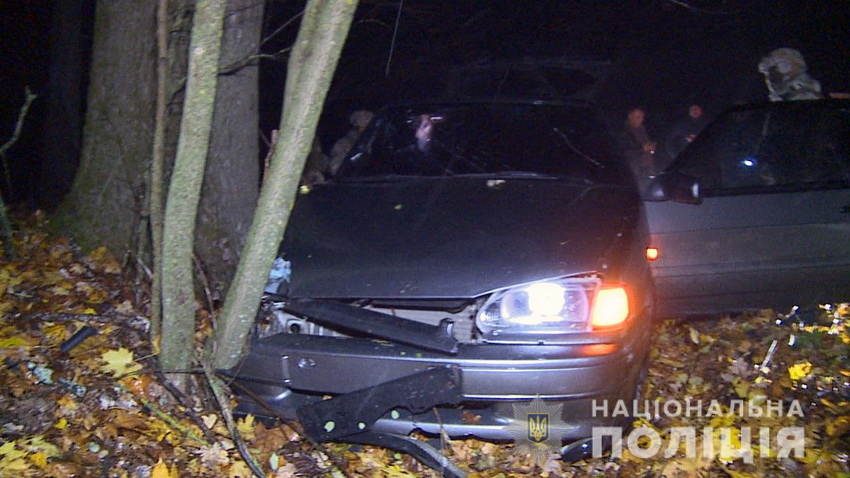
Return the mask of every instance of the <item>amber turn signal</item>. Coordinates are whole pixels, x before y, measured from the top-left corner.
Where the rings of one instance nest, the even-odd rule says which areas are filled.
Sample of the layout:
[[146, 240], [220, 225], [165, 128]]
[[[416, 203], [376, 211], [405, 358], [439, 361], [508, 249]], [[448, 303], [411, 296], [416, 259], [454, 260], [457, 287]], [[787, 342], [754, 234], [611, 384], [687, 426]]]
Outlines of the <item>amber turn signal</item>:
[[629, 317], [629, 303], [627, 294], [624, 287], [620, 286], [612, 287], [603, 287], [596, 295], [591, 314], [591, 325], [595, 328], [608, 328], [620, 325]]
[[660, 253], [658, 249], [658, 248], [650, 246], [646, 248], [645, 256], [646, 255], [646, 260], [653, 261], [657, 259], [658, 259]]

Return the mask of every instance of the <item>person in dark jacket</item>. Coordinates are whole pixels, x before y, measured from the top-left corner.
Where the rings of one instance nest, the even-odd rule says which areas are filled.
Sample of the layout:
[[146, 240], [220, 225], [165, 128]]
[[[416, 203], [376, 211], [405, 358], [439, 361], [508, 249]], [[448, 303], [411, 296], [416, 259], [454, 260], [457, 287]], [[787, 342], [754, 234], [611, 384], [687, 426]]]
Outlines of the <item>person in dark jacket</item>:
[[635, 177], [640, 181], [650, 178], [656, 174], [655, 156], [657, 143], [649, 137], [644, 123], [645, 113], [642, 108], [632, 108], [628, 113], [624, 127], [620, 135], [620, 145], [624, 156]]
[[674, 158], [694, 140], [699, 132], [704, 128], [706, 121], [704, 115], [703, 108], [698, 104], [691, 104], [688, 108], [687, 115], [677, 122], [673, 127], [667, 138], [665, 146], [667, 152], [670, 158]]

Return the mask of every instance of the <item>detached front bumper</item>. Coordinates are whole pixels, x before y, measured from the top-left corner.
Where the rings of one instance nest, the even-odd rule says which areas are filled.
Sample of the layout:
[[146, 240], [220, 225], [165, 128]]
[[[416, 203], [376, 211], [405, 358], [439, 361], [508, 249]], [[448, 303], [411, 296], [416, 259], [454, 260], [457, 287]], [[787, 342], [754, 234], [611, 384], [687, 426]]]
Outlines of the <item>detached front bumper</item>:
[[[628, 333], [611, 334], [617, 341], [561, 345], [459, 344], [455, 354], [430, 351], [407, 345], [367, 339], [281, 334], [255, 342], [248, 357], [228, 375], [234, 376], [237, 393], [241, 389], [240, 409], [245, 412], [269, 416], [259, 402], [284, 418], [306, 420], [324, 428], [334, 415], [334, 433], [323, 433], [319, 428], [317, 439], [331, 440], [341, 437], [342, 430], [353, 431], [363, 430], [404, 435], [416, 430], [434, 434], [444, 431], [451, 436], [473, 436], [493, 440], [508, 440], [514, 437], [507, 428], [522, 417], [514, 417], [513, 405], [539, 397], [553, 404], [562, 404], [562, 419], [569, 431], [560, 439], [569, 440], [590, 436], [592, 426], [611, 424], [617, 420], [594, 416], [594, 401], [631, 400], [647, 353], [648, 327], [631, 327]], [[410, 405], [409, 394], [425, 398], [418, 404]], [[442, 393], [432, 393], [439, 383], [450, 383]], [[323, 395], [335, 395], [334, 404], [320, 401]], [[323, 409], [317, 415], [309, 411], [316, 407]]]

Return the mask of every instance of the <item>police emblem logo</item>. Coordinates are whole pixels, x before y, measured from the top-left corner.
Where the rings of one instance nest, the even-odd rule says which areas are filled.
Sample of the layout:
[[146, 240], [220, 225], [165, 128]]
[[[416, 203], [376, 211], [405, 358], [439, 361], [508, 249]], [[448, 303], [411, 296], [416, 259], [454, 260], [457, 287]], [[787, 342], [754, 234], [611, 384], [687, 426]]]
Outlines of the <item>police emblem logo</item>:
[[536, 464], [542, 466], [550, 455], [557, 455], [560, 448], [563, 437], [571, 432], [575, 426], [566, 424], [562, 418], [562, 403], [556, 401], [547, 403], [538, 396], [529, 403], [513, 403], [514, 418], [513, 423], [505, 428], [514, 437], [516, 445], [515, 452], [522, 455], [530, 454]]
[[528, 432], [527, 436], [530, 441], [534, 443], [542, 443], [549, 439], [549, 413], [528, 413], [527, 418]]

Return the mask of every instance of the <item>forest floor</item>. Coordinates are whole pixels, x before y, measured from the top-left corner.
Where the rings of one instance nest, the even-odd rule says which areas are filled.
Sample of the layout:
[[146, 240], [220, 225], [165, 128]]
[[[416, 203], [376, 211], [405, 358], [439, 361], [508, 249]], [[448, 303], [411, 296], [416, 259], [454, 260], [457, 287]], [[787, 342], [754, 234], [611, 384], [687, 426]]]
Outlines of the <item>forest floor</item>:
[[[46, 215], [37, 212], [17, 221], [12, 247], [16, 258], [0, 256], [0, 477], [46, 476], [164, 477], [249, 477], [252, 473], [237, 445], [243, 442], [265, 476], [394, 477], [439, 476], [408, 456], [379, 447], [312, 443], [299, 435], [297, 423], [268, 427], [251, 416], [238, 418], [231, 428], [211, 394], [202, 390], [188, 397], [176, 391], [156, 371], [156, 354], [149, 338], [148, 283], [130, 275], [122, 263], [102, 248], [83, 253], [67, 238], [49, 235]], [[745, 477], [850, 477], [850, 306], [832, 303], [811, 314], [769, 311], [733, 317], [721, 316], [705, 320], [669, 320], [658, 326], [644, 397], [653, 412], [636, 420], [619, 453], [567, 463], [550, 454], [541, 462], [510, 444], [495, 444], [472, 439], [444, 441], [447, 458], [473, 477], [558, 476]], [[212, 312], [199, 301], [197, 345], [211, 332]], [[750, 443], [752, 455], [742, 454]]]

